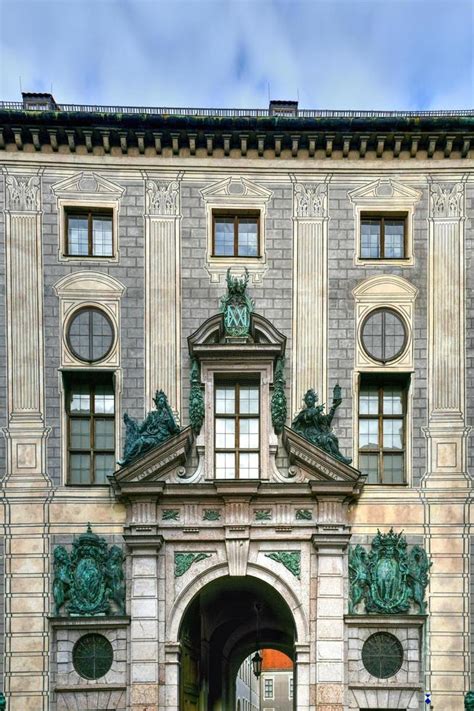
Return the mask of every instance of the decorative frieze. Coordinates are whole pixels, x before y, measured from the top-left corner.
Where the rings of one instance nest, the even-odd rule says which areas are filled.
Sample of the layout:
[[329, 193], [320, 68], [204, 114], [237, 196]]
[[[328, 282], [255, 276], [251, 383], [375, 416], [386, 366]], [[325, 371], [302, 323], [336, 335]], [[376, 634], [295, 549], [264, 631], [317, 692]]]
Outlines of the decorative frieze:
[[180, 513], [178, 509], [164, 509], [162, 512], [162, 520], [165, 521], [178, 521], [180, 517]]
[[221, 518], [221, 513], [219, 510], [213, 509], [204, 509], [202, 519], [205, 521], [219, 521]]

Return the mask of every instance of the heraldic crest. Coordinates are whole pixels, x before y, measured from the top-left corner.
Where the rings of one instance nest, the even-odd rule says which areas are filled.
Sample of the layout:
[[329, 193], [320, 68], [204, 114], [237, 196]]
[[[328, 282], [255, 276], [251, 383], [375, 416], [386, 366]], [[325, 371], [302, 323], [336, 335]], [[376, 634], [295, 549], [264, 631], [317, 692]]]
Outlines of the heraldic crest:
[[221, 299], [220, 309], [224, 317], [224, 325], [225, 335], [229, 337], [240, 338], [245, 338], [249, 335], [250, 325], [250, 318], [254, 305], [253, 301], [246, 292], [249, 279], [249, 273], [247, 268], [245, 268], [245, 275], [241, 278], [232, 276], [229, 268], [226, 275], [227, 293]]
[[421, 546], [415, 545], [408, 553], [406, 539], [402, 533], [396, 534], [392, 529], [384, 535], [379, 530], [372, 542], [372, 547], [370, 553], [360, 545], [350, 548], [349, 553], [349, 567], [350, 589], [349, 610], [350, 614], [357, 614], [360, 603], [365, 602], [365, 612], [370, 613], [395, 614], [409, 612], [413, 604], [417, 605], [419, 614], [426, 614], [426, 604], [424, 600], [425, 590], [428, 583], [428, 572], [431, 564], [425, 551]]

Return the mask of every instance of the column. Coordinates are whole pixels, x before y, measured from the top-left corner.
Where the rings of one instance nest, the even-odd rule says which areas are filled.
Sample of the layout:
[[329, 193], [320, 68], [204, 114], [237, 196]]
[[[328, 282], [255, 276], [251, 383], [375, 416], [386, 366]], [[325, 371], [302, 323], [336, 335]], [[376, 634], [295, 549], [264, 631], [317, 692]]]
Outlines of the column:
[[153, 395], [157, 389], [161, 389], [166, 393], [171, 408], [178, 413], [181, 407], [180, 400], [181, 367], [180, 363], [181, 315], [180, 263], [179, 208], [179, 183], [175, 181], [168, 183], [160, 183], [153, 180], [146, 180], [145, 251], [145, 390], [147, 408], [151, 408]]
[[432, 693], [433, 707], [448, 707], [454, 711], [463, 711], [463, 693], [469, 688], [470, 660], [469, 562], [469, 533], [467, 455], [467, 441], [469, 429], [466, 425], [465, 390], [465, 318], [464, 203], [465, 184], [461, 182], [454, 184], [430, 183], [429, 261], [428, 392], [427, 469], [423, 482], [423, 496], [427, 537], [426, 546], [433, 562], [430, 575], [428, 633], [429, 666], [424, 687]]
[[320, 402], [327, 402], [327, 365], [326, 361], [327, 347], [327, 248], [328, 221], [327, 212], [327, 184], [304, 184], [296, 183], [294, 189], [294, 237], [293, 364], [292, 414], [300, 409], [303, 396], [309, 388], [314, 388], [318, 393]]

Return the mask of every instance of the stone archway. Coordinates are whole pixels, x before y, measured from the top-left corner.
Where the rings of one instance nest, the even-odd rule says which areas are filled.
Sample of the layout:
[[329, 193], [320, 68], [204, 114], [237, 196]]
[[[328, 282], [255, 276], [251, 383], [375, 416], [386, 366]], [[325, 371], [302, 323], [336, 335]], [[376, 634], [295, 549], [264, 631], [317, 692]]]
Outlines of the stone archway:
[[[235, 678], [242, 662], [258, 645], [282, 650], [295, 662], [296, 656], [297, 627], [291, 609], [281, 594], [271, 584], [249, 575], [242, 577], [226, 576], [207, 583], [194, 596], [182, 616], [179, 632], [179, 639], [181, 651], [179, 682], [179, 711], [230, 711], [235, 709]], [[258, 640], [256, 603], [258, 606]]]

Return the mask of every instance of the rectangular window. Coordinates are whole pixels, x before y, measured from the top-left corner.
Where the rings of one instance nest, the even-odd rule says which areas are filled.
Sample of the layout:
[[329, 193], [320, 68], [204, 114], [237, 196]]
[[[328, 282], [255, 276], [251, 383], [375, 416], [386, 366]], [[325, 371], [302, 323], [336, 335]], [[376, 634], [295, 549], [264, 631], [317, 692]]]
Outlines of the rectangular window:
[[367, 259], [406, 259], [406, 214], [377, 215], [364, 212], [361, 216], [361, 233], [360, 258]]
[[68, 484], [76, 486], [89, 485], [108, 485], [107, 476], [115, 471], [115, 400], [112, 374], [93, 373], [95, 374], [65, 374], [66, 408], [68, 423]]
[[260, 257], [259, 237], [260, 227], [259, 212], [222, 213], [213, 212], [213, 256], [218, 257]]
[[104, 209], [97, 210], [89, 209], [70, 208], [65, 211], [66, 229], [66, 256], [103, 257], [113, 256], [113, 211]]
[[228, 479], [238, 478], [251, 479], [259, 477], [260, 459], [259, 451], [260, 447], [260, 402], [259, 385], [257, 381], [244, 381], [240, 382], [226, 381], [215, 381], [215, 478]]
[[367, 484], [405, 484], [405, 455], [406, 451], [405, 440], [408, 380], [404, 377], [381, 381], [369, 376], [362, 376], [359, 394], [359, 469], [367, 475]]
[[273, 678], [265, 678], [264, 681], [264, 699], [273, 699], [274, 697], [274, 683]]

